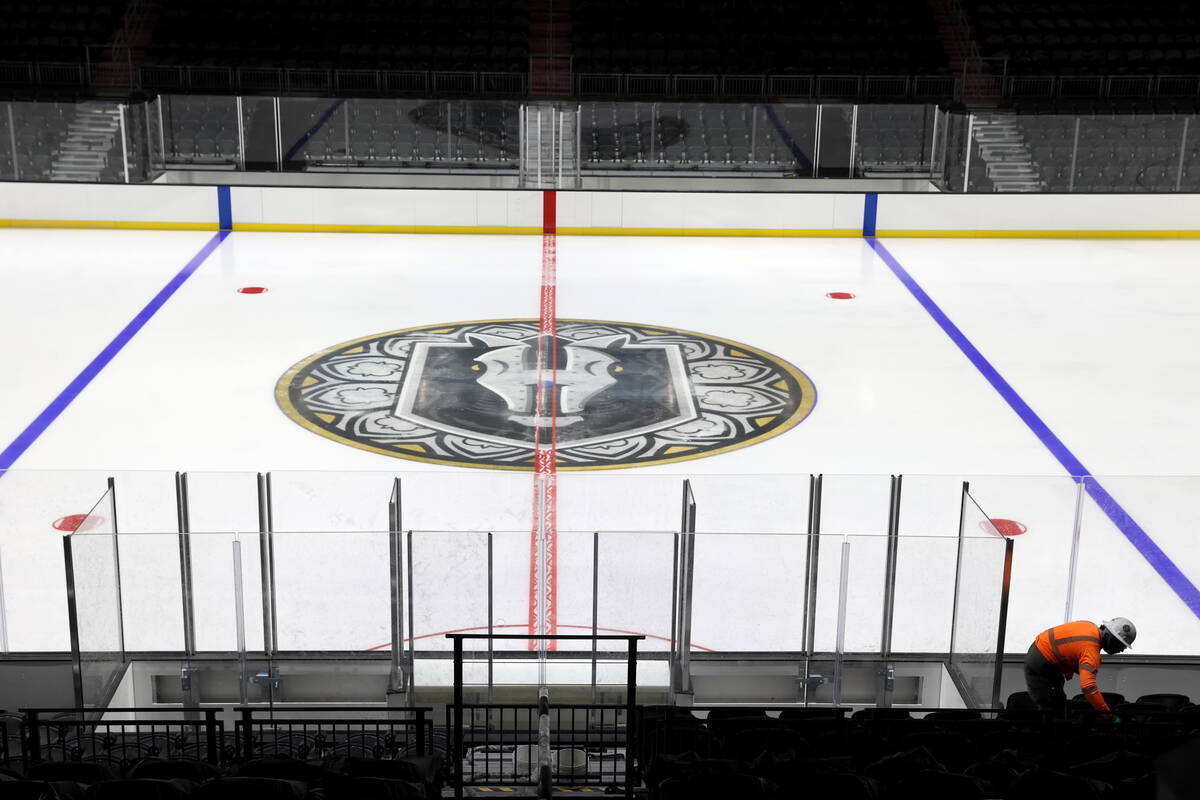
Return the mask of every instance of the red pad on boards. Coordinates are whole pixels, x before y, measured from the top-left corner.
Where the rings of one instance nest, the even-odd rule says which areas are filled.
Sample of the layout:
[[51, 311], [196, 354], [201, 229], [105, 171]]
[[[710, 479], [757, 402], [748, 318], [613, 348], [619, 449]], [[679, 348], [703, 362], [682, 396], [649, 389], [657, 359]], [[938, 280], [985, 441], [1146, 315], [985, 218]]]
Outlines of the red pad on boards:
[[1001, 518], [995, 518], [990, 520], [991, 526], [989, 526], [987, 521], [980, 521], [980, 527], [987, 533], [992, 533], [992, 527], [1003, 536], [1007, 538], [1018, 536], [1028, 531], [1026, 526], [1018, 521]]
[[77, 531], [83, 532], [94, 528], [103, 521], [101, 517], [90, 517], [86, 514], [70, 514], [53, 521], [52, 526], [57, 530], [70, 532]]

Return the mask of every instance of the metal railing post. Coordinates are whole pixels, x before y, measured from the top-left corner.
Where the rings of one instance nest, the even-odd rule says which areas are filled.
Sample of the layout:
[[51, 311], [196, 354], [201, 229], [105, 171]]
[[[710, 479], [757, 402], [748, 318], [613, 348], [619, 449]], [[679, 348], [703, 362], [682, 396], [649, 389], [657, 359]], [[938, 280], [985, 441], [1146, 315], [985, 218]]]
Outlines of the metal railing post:
[[1076, 117], [1070, 170], [1068, 186], [1068, 193], [1073, 192], [1074, 188], [1080, 131], [1081, 125], [1080, 118]]
[[1189, 127], [1190, 117], [1185, 117], [1182, 131], [1180, 148], [1180, 154], [1177, 173], [1177, 179], [1175, 187], [1175, 192], [1180, 192], [1182, 183], [1183, 169]]
[[1064, 617], [1064, 623], [1073, 620], [1073, 605], [1075, 590], [1078, 558], [1081, 535], [1084, 489], [1085, 482], [1090, 479], [1084, 476], [1077, 479], [1076, 497], [1071, 548], [1070, 553], [1067, 580], [1067, 588]]
[[890, 707], [893, 686], [892, 677], [893, 666], [888, 662], [891, 656], [895, 603], [895, 592], [899, 537], [899, 518], [901, 501], [902, 477], [893, 475], [891, 479], [891, 491], [889, 511], [882, 619], [881, 642], [881, 655], [884, 660], [879, 706]]
[[15, 125], [12, 104], [11, 102], [7, 104], [7, 114], [9, 126], [13, 168], [13, 174], [14, 180], [20, 180], [20, 174], [17, 144], [15, 133]]
[[973, 113], [968, 116], [968, 124], [966, 140], [966, 150], [964, 163], [963, 184], [962, 192], [967, 193], [969, 188], [970, 176], [970, 168], [973, 146], [973, 135], [975, 116]]
[[277, 647], [274, 565], [270, 474], [258, 473], [258, 497], [261, 593], [264, 635], [264, 654], [269, 658], [274, 655]]
[[126, 184], [130, 183], [129, 170], [129, 163], [127, 137], [126, 112], [126, 108], [125, 104], [119, 104], [119, 117], [123, 164], [123, 177]]

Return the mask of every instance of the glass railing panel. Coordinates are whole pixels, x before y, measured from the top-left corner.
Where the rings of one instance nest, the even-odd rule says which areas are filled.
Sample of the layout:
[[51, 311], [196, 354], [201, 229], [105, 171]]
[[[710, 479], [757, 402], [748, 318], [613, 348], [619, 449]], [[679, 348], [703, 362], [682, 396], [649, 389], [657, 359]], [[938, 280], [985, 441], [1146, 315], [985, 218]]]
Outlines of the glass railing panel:
[[[489, 566], [489, 534], [485, 532], [418, 531], [405, 535], [407, 582], [406, 613], [411, 615], [412, 627], [405, 625], [409, 636], [413, 638], [415, 650], [452, 650], [452, 644], [444, 637], [447, 632], [486, 632], [489, 624], [488, 594]], [[492, 622], [499, 632], [519, 631], [528, 624], [528, 606], [503, 601], [493, 608]], [[520, 546], [506, 547], [501, 561], [525, 581], [525, 598], [528, 596], [528, 544], [524, 558], [513, 552]]]
[[891, 477], [882, 475], [823, 475], [822, 480], [820, 530], [821, 534], [836, 534], [883, 535], [888, 533], [889, 509], [891, 493]]
[[113, 493], [111, 489], [102, 495], [80, 525], [89, 531], [68, 534], [69, 548], [65, 553], [69, 607], [72, 614], [72, 649], [76, 662], [76, 702], [88, 707], [105, 705], [125, 664], [125, 650], [122, 613], [122, 598], [118, 548], [113, 517]]
[[106, 475], [97, 471], [7, 470], [0, 481], [0, 539], [5, 545], [5, 574], [9, 616], [9, 644], [12, 651], [68, 651], [70, 647], [68, 631], [62, 536], [70, 531], [84, 529], [111, 530], [112, 521], [107, 509], [95, 508], [97, 499], [107, 491]]
[[879, 178], [912, 176], [926, 177], [931, 174], [937, 106], [888, 104], [884, 105], [859, 105], [854, 120], [855, 143], [854, 156], [854, 177]]
[[[1010, 605], [1010, 635], [1006, 639], [1006, 650], [1011, 653], [1023, 652], [1036, 634], [1050, 624], [1046, 619], [1057, 620], [1065, 606], [1078, 491], [1076, 482], [1065, 476], [984, 476], [966, 476], [973, 496], [995, 519], [977, 521], [976, 526], [966, 531], [967, 535], [982, 535], [997, 526], [1003, 534], [1016, 538]], [[964, 476], [905, 475], [901, 496], [900, 531], [902, 536], [957, 536]]]
[[845, 104], [821, 104], [820, 109], [820, 127], [816, 177], [829, 178], [846, 178], [852, 175], [852, 151], [854, 136], [854, 106]]
[[178, 533], [121, 533], [118, 537], [122, 582], [121, 590], [126, 650], [133, 652], [179, 652], [184, 650], [183, 615], [183, 596], [181, 576], [181, 550]]
[[1138, 654], [1191, 655], [1200, 652], [1200, 630], [1196, 587], [1200, 582], [1200, 554], [1194, 544], [1200, 518], [1194, 498], [1200, 495], [1200, 477], [1115, 477], [1086, 478], [1078, 558], [1071, 617], [1099, 623], [1118, 615], [1132, 619], [1139, 631], [1131, 652]]
[[194, 532], [221, 531], [257, 532], [260, 526], [258, 474], [251, 472], [212, 472], [186, 472], [186, 484], [188, 519], [188, 529]]
[[[343, 531], [347, 532], [384, 531], [388, 529], [388, 500], [398, 473], [327, 471], [277, 471], [270, 473], [271, 519], [273, 531]], [[403, 515], [405, 481], [401, 477], [401, 526], [406, 525]], [[446, 476], [443, 480], [454, 481], [452, 477]]]
[[[265, 646], [260, 535], [256, 533], [240, 534], [208, 532], [189, 534], [189, 540], [196, 651], [234, 653], [237, 649], [237, 592], [240, 587], [243, 602], [242, 620], [246, 650], [262, 652]], [[240, 582], [235, 571], [233, 546], [235, 541], [239, 543], [242, 569]]]
[[642, 533], [607, 532], [601, 534], [597, 595], [599, 626], [606, 633], [622, 633], [645, 634], [647, 638], [640, 648], [651, 652], [669, 650], [671, 640], [673, 563], [676, 535], [652, 532]]
[[755, 132], [763, 137], [760, 146], [756, 135], [753, 150], [753, 161], [760, 169], [782, 168], [800, 178], [814, 177], [814, 168], [817, 158], [817, 139], [818, 123], [816, 106], [784, 103], [769, 103], [756, 106], [756, 112], [753, 118]]
[[[224, 96], [184, 95], [161, 95], [159, 101], [162, 131], [162, 145], [166, 164], [174, 166], [220, 166], [231, 168], [242, 163], [242, 145], [245, 139], [244, 121], [239, 122], [236, 98]], [[269, 153], [273, 170], [274, 159], [272, 143]], [[260, 101], [255, 101], [256, 111]]]
[[282, 652], [327, 650], [356, 652], [391, 649], [391, 570], [389, 532], [345, 532], [307, 533], [293, 532], [272, 534], [275, 609], [277, 624], [277, 649]]
[[735, 534], [701, 533], [695, 535], [695, 566], [692, 621], [692, 646], [697, 651], [790, 651], [804, 650], [803, 628], [808, 537], [803, 534]]
[[1078, 147], [1075, 155], [1074, 192], [1157, 192], [1174, 191], [1179, 175], [1180, 148], [1183, 143], [1184, 118], [1171, 115], [1096, 115], [1079, 117]]
[[1005, 593], [1005, 539], [972, 497], [964, 491], [962, 534], [959, 539], [952, 639], [949, 661], [950, 670], [958, 677], [960, 690], [971, 707], [988, 707], [992, 705], [997, 688], [998, 664], [1002, 654], [997, 652], [998, 639], [1001, 629], [1001, 615]]
[[957, 536], [930, 537], [906, 535], [897, 538], [896, 562], [891, 649], [892, 653], [945, 653], [949, 651], [952, 625], [955, 588], [955, 563], [957, 552]]

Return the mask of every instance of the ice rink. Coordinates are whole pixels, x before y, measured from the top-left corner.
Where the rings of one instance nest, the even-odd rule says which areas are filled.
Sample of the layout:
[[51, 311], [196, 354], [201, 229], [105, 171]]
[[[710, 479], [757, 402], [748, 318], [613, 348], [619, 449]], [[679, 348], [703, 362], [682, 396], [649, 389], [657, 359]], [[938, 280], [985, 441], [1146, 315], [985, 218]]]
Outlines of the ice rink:
[[[559, 236], [557, 243], [557, 317], [692, 331], [755, 348], [799, 369], [816, 387], [816, 406], [790, 431], [709, 457], [624, 469], [559, 474], [559, 624], [590, 626], [592, 553], [600, 552], [600, 627], [669, 636], [671, 536], [678, 525], [682, 478], [692, 478], [699, 508], [694, 644], [716, 650], [799, 649], [809, 473], [825, 474], [822, 535], [853, 536], [847, 650], [877, 648], [890, 475], [904, 475], [894, 649], [913, 653], [947, 649], [962, 479], [990, 517], [1014, 520], [1027, 530], [1016, 541], [1008, 649], [1022, 652], [1038, 631], [1063, 620], [1068, 600], [1068, 570], [1079, 494], [1066, 465], [1080, 463], [1101, 489], [1083, 493], [1073, 617], [1129, 616], [1139, 626], [1138, 654], [1200, 654], [1198, 515], [1200, 500], [1200, 358], [1200, 243], [1158, 241], [945, 240], [779, 239]], [[0, 552], [9, 650], [62, 650], [68, 646], [59, 518], [89, 511], [114, 475], [118, 492], [127, 644], [130, 650], [179, 649], [178, 546], [176, 528], [174, 472], [191, 475], [192, 530], [213, 533], [195, 548], [200, 649], [228, 649], [232, 642], [229, 540], [258, 530], [255, 472], [272, 472], [274, 530], [289, 533], [277, 548], [282, 649], [364, 649], [388, 642], [386, 557], [387, 499], [395, 475], [404, 487], [403, 528], [415, 532], [416, 636], [440, 648], [439, 631], [480, 625], [478, 590], [486, 575], [486, 534], [493, 530], [498, 625], [526, 622], [532, 473], [468, 469], [388, 456], [318, 436], [280, 411], [276, 385], [293, 364], [342, 343], [408, 327], [538, 317], [543, 240], [538, 236], [230, 233], [3, 230], [0, 375]], [[838, 550], [822, 548], [817, 646], [832, 648]], [[177, 290], [156, 308], [151, 300], [191, 265]]]

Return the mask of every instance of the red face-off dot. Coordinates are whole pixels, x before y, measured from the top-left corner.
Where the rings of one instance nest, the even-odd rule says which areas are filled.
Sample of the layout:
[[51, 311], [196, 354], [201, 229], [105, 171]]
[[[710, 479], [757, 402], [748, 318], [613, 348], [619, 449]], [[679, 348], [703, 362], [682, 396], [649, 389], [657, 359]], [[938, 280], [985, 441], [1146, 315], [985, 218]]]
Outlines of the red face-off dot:
[[988, 521], [981, 521], [980, 526], [986, 533], [992, 533], [994, 528], [995, 532], [999, 532], [1003, 536], [1007, 538], [1015, 537], [1027, 532], [1027, 527], [1023, 524], [1014, 520], [999, 518], [995, 518]]
[[97, 527], [103, 520], [99, 517], [90, 517], [86, 514], [71, 514], [55, 520], [52, 524], [52, 528], [62, 531], [72, 532], [76, 531], [83, 532]]
[[249, 294], [260, 294], [267, 291], [266, 287], [254, 286], [238, 288], [238, 293]]
[[829, 292], [826, 296], [831, 299], [842, 300], [854, 299], [855, 295], [848, 292], [842, 292]]

